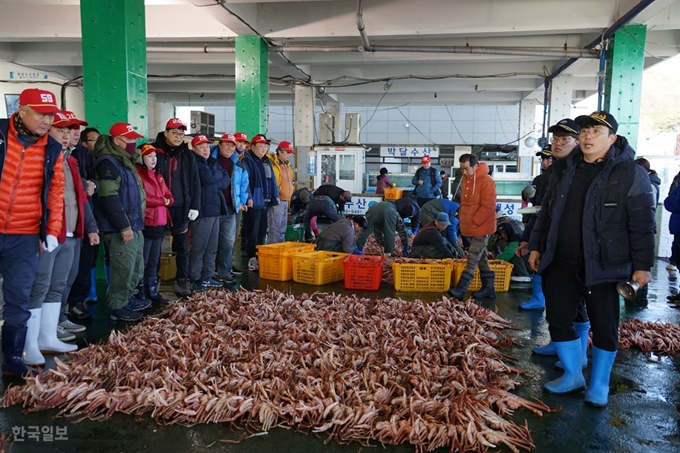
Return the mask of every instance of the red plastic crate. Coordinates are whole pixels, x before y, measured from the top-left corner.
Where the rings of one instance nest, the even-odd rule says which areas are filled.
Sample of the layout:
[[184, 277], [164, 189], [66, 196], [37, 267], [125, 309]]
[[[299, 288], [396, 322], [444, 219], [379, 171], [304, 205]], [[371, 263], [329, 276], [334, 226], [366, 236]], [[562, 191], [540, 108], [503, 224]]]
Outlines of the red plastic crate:
[[384, 256], [374, 256], [350, 255], [343, 261], [344, 269], [345, 289], [368, 290], [377, 290], [381, 284]]

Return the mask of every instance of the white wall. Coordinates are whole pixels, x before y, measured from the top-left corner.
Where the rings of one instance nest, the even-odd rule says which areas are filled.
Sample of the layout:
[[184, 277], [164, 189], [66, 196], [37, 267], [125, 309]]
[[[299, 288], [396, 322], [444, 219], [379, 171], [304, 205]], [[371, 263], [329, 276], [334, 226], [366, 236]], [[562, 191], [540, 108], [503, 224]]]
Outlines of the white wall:
[[[38, 88], [50, 91], [55, 94], [57, 101], [57, 105], [61, 107], [61, 85], [67, 81], [68, 79], [61, 75], [53, 73], [32, 69], [22, 66], [4, 62], [0, 62], [0, 118], [8, 118], [6, 103], [6, 99], [5, 95], [20, 94], [24, 89], [31, 88]], [[66, 88], [66, 109], [72, 111], [80, 118], [84, 118], [84, 104], [83, 93], [80, 88], [72, 87]]]

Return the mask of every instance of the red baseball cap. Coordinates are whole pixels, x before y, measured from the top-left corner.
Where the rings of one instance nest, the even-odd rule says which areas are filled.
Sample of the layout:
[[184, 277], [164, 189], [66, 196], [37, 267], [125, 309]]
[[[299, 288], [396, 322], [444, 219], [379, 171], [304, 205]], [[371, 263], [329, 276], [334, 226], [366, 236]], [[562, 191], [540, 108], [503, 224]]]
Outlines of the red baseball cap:
[[178, 118], [171, 118], [166, 124], [165, 128], [166, 130], [177, 129], [181, 129], [185, 131], [187, 130], [187, 126]]
[[59, 111], [55, 112], [54, 117], [54, 121], [51, 127], [60, 128], [69, 128], [77, 124], [73, 119], [69, 118], [68, 114], [69, 112], [59, 110]]
[[236, 141], [243, 142], [249, 142], [249, 138], [248, 138], [247, 134], [246, 134], [242, 132], [237, 132], [232, 135], [235, 137]]
[[78, 119], [74, 113], [70, 111], [64, 111], [66, 110], [62, 111], [69, 119], [73, 121], [73, 125], [71, 126], [83, 126], [87, 127], [89, 125], [86, 121]]
[[128, 138], [137, 139], [144, 137], [136, 132], [133, 127], [130, 123], [119, 122], [112, 125], [109, 131], [109, 135], [112, 137], [120, 136], [124, 136]]
[[140, 149], [141, 155], [144, 156], [149, 154], [153, 152], [160, 153], [164, 152], [160, 149], [159, 149], [148, 143], [143, 145], [142, 145]]
[[191, 142], [191, 145], [194, 146], [205, 143], [212, 143], [212, 141], [206, 137], [207, 136], [201, 134], [194, 137]]
[[236, 139], [235, 135], [231, 134], [225, 134], [221, 136], [220, 141], [221, 142], [230, 142], [236, 144], [237, 139]]
[[35, 88], [26, 89], [21, 92], [19, 100], [20, 105], [29, 107], [37, 112], [45, 114], [56, 113], [61, 110], [56, 106], [56, 98], [54, 94], [48, 91]]
[[264, 134], [258, 134], [254, 136], [251, 142], [251, 145], [258, 143], [263, 143], [268, 144], [272, 143], [268, 140]]
[[286, 151], [290, 154], [295, 154], [295, 152], [292, 143], [288, 141], [280, 141], [277, 147], [277, 150], [282, 149]]
[[430, 156], [426, 155], [427, 156], [423, 156], [421, 160], [421, 163], [425, 164], [426, 163], [430, 163], [431, 161], [431, 160]]

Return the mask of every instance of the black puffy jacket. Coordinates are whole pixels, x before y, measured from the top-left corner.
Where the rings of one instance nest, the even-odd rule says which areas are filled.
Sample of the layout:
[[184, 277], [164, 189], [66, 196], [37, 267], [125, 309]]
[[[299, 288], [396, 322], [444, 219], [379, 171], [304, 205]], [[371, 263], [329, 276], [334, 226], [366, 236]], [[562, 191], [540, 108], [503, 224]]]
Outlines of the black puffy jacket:
[[[652, 190], [647, 172], [633, 161], [634, 152], [624, 137], [619, 136], [605, 157], [603, 170], [593, 180], [586, 195], [583, 220], [583, 254], [585, 265], [585, 284], [589, 286], [609, 282], [626, 281], [635, 270], [650, 270], [654, 263], [654, 203]], [[579, 148], [567, 158], [553, 163], [553, 176], [531, 235], [530, 249], [541, 252], [539, 273], [548, 267], [554, 258], [558, 234], [569, 234], [558, 229], [576, 167], [584, 158]]]

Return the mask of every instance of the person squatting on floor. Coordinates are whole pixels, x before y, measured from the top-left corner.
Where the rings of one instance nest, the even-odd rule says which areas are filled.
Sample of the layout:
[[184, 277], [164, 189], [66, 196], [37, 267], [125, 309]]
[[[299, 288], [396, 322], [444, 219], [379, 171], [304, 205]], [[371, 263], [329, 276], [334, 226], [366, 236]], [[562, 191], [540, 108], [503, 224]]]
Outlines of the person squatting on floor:
[[609, 382], [618, 347], [619, 296], [615, 286], [622, 281], [636, 281], [642, 288], [651, 281], [650, 270], [654, 263], [654, 225], [652, 188], [646, 171], [634, 162], [634, 151], [624, 137], [616, 135], [618, 124], [612, 115], [602, 110], [575, 119], [580, 127], [580, 149], [568, 157], [553, 164], [556, 183], [546, 194], [530, 238], [530, 266], [543, 275], [543, 289], [546, 301], [546, 312], [551, 338], [565, 372], [562, 376], [543, 385], [549, 393], [563, 394], [582, 390], [587, 385], [582, 372], [583, 360], [583, 342], [574, 329], [573, 320], [579, 306], [584, 298], [593, 331], [592, 370], [585, 397], [586, 404], [602, 408], [608, 404]]

